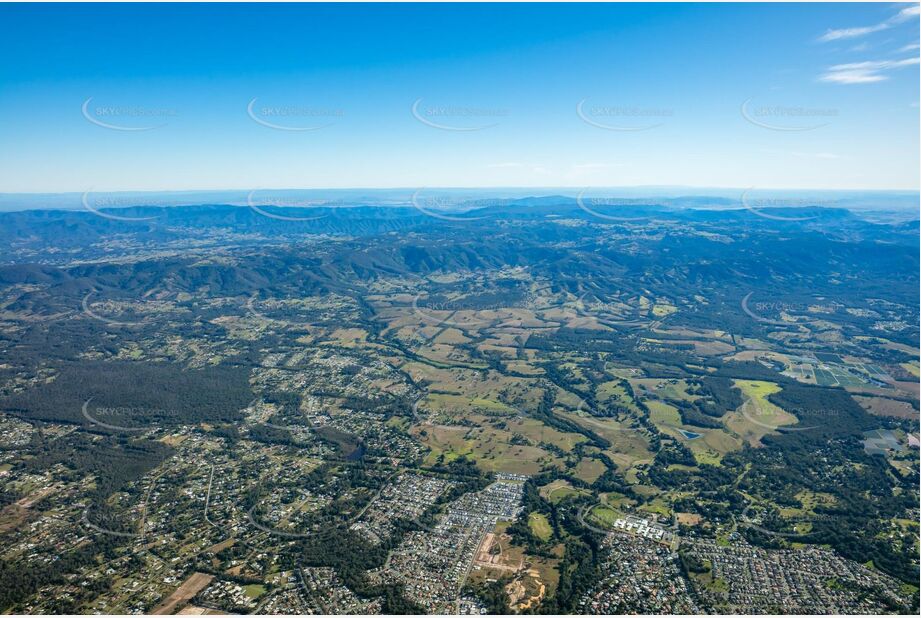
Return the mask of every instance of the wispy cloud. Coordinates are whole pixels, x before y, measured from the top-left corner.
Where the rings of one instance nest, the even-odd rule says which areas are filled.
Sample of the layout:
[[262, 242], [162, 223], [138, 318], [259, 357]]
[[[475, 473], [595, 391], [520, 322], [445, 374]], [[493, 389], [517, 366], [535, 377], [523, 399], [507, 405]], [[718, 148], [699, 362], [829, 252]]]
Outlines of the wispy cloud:
[[831, 30], [828, 31], [818, 39], [824, 42], [860, 37], [876, 32], [884, 30], [891, 27], [884, 22], [873, 26], [859, 27]]
[[899, 52], [906, 52], [916, 50], [918, 50], [921, 46], [919, 43], [914, 43], [906, 45], [899, 49]]
[[836, 65], [832, 66], [818, 78], [822, 81], [843, 84], [858, 84], [880, 82], [888, 79], [887, 72], [909, 66], [919, 64], [919, 58], [915, 57], [898, 60], [891, 60], [869, 61]]
[[818, 38], [820, 42], [827, 42], [860, 37], [877, 32], [885, 30], [910, 19], [921, 15], [921, 5], [913, 5], [903, 9], [899, 13], [882, 22], [873, 25], [867, 26], [828, 30], [825, 34]]
[[921, 16], [921, 4], [915, 4], [911, 6], [903, 9], [892, 19], [899, 21], [897, 22], [905, 21], [913, 17]]

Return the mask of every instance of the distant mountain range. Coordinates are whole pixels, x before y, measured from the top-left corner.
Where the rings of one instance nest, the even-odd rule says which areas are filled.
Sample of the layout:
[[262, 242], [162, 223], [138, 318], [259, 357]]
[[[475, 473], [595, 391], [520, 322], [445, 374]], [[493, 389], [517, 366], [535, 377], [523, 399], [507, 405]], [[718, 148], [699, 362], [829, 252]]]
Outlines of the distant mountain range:
[[921, 196], [918, 191], [882, 191], [774, 190], [753, 188], [704, 188], [673, 186], [645, 186], [641, 187], [547, 188], [406, 188], [384, 189], [271, 189], [146, 192], [0, 193], [0, 212], [43, 209], [60, 210], [80, 210], [145, 206], [188, 206], [206, 204], [248, 205], [253, 203], [286, 207], [310, 206], [324, 203], [335, 206], [411, 206], [415, 203], [435, 203], [431, 208], [449, 211], [513, 201], [524, 204], [539, 204], [567, 199], [573, 201], [581, 195], [587, 200], [600, 198], [676, 207], [709, 209], [743, 207], [745, 202], [806, 206], [810, 205], [846, 208], [852, 210], [909, 213], [917, 215]]

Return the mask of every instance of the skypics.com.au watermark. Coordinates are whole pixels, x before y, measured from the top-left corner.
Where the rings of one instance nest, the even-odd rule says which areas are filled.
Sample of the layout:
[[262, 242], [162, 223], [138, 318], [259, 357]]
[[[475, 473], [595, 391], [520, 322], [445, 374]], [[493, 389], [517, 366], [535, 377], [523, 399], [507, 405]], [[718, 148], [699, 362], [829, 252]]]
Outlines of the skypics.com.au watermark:
[[[835, 204], [835, 200], [816, 198], [774, 197], [754, 197], [750, 194], [755, 191], [756, 187], [751, 187], [742, 192], [740, 199], [741, 205], [747, 210], [758, 216], [779, 221], [798, 222], [817, 219], [817, 215], [801, 216], [789, 216], [779, 213], [788, 210], [829, 207]], [[769, 209], [774, 212], [764, 212]]]
[[337, 108], [325, 108], [299, 104], [274, 106], [268, 105], [257, 105], [258, 96], [248, 102], [246, 109], [247, 116], [261, 126], [278, 131], [295, 132], [308, 132], [317, 131], [331, 126], [345, 116], [345, 111]]
[[148, 324], [150, 320], [146, 317], [139, 320], [132, 320], [130, 321], [122, 319], [118, 320], [107, 317], [107, 314], [120, 314], [124, 312], [126, 305], [130, 306], [131, 301], [117, 301], [110, 299], [100, 300], [102, 301], [91, 302], [91, 298], [95, 292], [90, 292], [84, 296], [81, 303], [83, 314], [95, 320], [114, 326], [124, 327], [141, 326]]
[[[759, 405], [755, 399], [750, 399], [738, 409], [742, 416], [751, 423], [772, 432], [777, 432], [781, 433], [806, 431], [817, 429], [819, 425], [802, 426], [798, 424], [798, 418], [791, 413], [787, 413], [772, 405]], [[810, 417], [821, 416], [840, 416], [840, 412], [833, 410], [809, 410]]]
[[[84, 209], [100, 217], [116, 221], [129, 222], [153, 221], [162, 215], [140, 216], [127, 216], [114, 214], [104, 210], [122, 209], [139, 206], [140, 199], [131, 198], [95, 193], [91, 188], [82, 194], [81, 203]], [[145, 206], [154, 207], [167, 205], [158, 203], [156, 204], [145, 204]]]
[[792, 532], [786, 532], [774, 530], [765, 527], [766, 522], [759, 516], [753, 516], [749, 514], [753, 505], [749, 504], [740, 515], [740, 523], [765, 535], [788, 539], [806, 538], [814, 534], [813, 527], [818, 522], [834, 522], [836, 518], [826, 515], [810, 513], [801, 515], [794, 518], [783, 520], [783, 523], [792, 527]]
[[750, 292], [742, 298], [740, 305], [744, 313], [753, 319], [762, 323], [788, 327], [797, 325], [795, 321], [786, 321], [772, 319], [764, 316], [772, 314], [786, 314], [791, 316], [812, 313], [828, 314], [838, 311], [838, 306], [833, 304], [826, 304], [799, 302], [767, 301], [751, 301], [754, 292]]
[[151, 426], [126, 426], [118, 423], [123, 423], [125, 419], [134, 418], [144, 420], [156, 417], [161, 418], [167, 415], [165, 410], [136, 407], [98, 407], [91, 412], [89, 408], [93, 398], [89, 398], [84, 403], [81, 410], [83, 417], [92, 424], [112, 431], [134, 433], [147, 431], [156, 428]]
[[[298, 308], [296, 299], [260, 298], [260, 294], [254, 293], [248, 297], [245, 303], [245, 308], [248, 315], [265, 324], [280, 326], [296, 330], [303, 330], [312, 331], [318, 326], [314, 321], [294, 320], [266, 315], [265, 311], [292, 310]], [[257, 309], [257, 303], [262, 305], [262, 309]]]
[[[579, 208], [592, 216], [603, 220], [619, 222], [637, 221], [648, 219], [648, 216], [622, 216], [610, 214], [611, 209], [616, 208], [624, 208], [632, 206], [636, 206], [635, 202], [616, 198], [598, 197], [585, 197], [585, 194], [588, 189], [582, 189], [576, 197], [576, 202]], [[599, 209], [604, 209], [609, 212], [603, 212]]]
[[410, 203], [414, 209], [427, 216], [445, 221], [458, 222], [469, 222], [484, 219], [484, 216], [468, 216], [460, 212], [457, 214], [448, 214], [462, 208], [463, 202], [457, 199], [438, 195], [430, 196], [422, 195], [426, 189], [425, 187], [415, 190], [410, 199]]
[[757, 105], [752, 103], [754, 97], [750, 97], [740, 105], [741, 116], [752, 125], [765, 129], [781, 132], [802, 132], [820, 129], [830, 124], [829, 119], [837, 118], [840, 110], [833, 108], [827, 108], [779, 105]]
[[[450, 319], [459, 312], [466, 312], [477, 315], [481, 312], [489, 311], [498, 312], [503, 311], [507, 312], [514, 308], [508, 303], [496, 303], [474, 306], [454, 299], [436, 300], [424, 298], [425, 292], [420, 292], [412, 299], [412, 311], [430, 325], [440, 325], [463, 329], [476, 327], [491, 324], [494, 319], [480, 319], [472, 317], [462, 321], [457, 321]], [[526, 307], [535, 297], [529, 294], [518, 304]], [[448, 314], [440, 318], [436, 313]]]
[[662, 126], [666, 120], [675, 116], [672, 108], [590, 104], [588, 98], [584, 98], [576, 104], [576, 113], [581, 120], [591, 126], [609, 131], [622, 132], [638, 132], [654, 129]]
[[461, 132], [473, 132], [491, 128], [496, 126], [509, 116], [509, 109], [462, 105], [439, 105], [423, 104], [423, 98], [417, 98], [411, 106], [411, 114], [418, 121], [427, 126], [444, 131]]
[[93, 97], [88, 97], [81, 106], [82, 115], [87, 121], [97, 126], [114, 131], [131, 132], [141, 132], [153, 130], [166, 126], [171, 118], [177, 117], [180, 113], [174, 108], [156, 108], [137, 105], [92, 105]]
[[[341, 204], [327, 200], [316, 200], [292, 198], [284, 195], [272, 195], [258, 194], [259, 189], [254, 189], [247, 194], [246, 204], [251, 210], [264, 217], [283, 221], [294, 222], [314, 221], [326, 217], [328, 213], [323, 213], [315, 215], [301, 215], [283, 214], [278, 210], [293, 209], [298, 212], [306, 209], [315, 209], [321, 207], [332, 207]], [[268, 210], [270, 208], [275, 210]]]

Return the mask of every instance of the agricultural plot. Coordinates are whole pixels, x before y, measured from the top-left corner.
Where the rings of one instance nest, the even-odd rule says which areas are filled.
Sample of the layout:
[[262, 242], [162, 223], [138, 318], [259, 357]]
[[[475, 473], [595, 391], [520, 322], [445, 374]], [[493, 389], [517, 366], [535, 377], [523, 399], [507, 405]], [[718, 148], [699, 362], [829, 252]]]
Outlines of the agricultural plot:
[[866, 386], [867, 381], [856, 375], [841, 365], [824, 364], [815, 368], [814, 372], [817, 384], [820, 386], [841, 387], [845, 388], [852, 387], [856, 388]]
[[900, 453], [907, 449], [900, 441], [893, 431], [889, 430], [878, 429], [864, 433], [864, 448], [867, 453], [871, 455], [886, 455], [891, 452]]

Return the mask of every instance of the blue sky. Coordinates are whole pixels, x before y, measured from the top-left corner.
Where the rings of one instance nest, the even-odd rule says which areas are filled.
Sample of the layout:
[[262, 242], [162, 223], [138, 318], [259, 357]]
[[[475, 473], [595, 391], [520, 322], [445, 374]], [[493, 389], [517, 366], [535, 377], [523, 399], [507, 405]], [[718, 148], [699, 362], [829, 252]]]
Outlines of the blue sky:
[[916, 3], [842, 4], [495, 5], [0, 5], [4, 34], [0, 41], [0, 192], [24, 192], [357, 187], [563, 187], [669, 185], [776, 188], [911, 189], [919, 188], [919, 20]]

